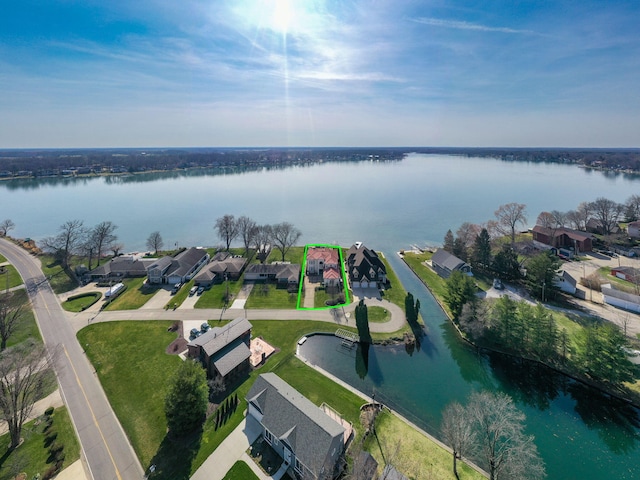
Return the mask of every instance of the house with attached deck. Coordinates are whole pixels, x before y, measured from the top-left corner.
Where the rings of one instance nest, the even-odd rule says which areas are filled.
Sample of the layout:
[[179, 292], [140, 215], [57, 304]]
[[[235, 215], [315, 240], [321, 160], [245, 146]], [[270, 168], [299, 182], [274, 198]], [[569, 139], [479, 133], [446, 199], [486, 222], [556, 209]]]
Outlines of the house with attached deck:
[[293, 478], [331, 480], [339, 473], [340, 460], [351, 432], [306, 398], [274, 373], [266, 373], [257, 377], [246, 398], [248, 405], [247, 422], [253, 421], [259, 424], [264, 438], [282, 458]]

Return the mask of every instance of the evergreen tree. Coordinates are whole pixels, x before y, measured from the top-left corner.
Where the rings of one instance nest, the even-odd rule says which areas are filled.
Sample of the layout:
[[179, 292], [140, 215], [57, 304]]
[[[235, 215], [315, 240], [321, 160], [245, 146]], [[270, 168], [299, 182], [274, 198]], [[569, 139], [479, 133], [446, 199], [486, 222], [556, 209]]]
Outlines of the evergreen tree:
[[512, 344], [513, 319], [515, 318], [517, 310], [517, 303], [508, 296], [505, 295], [496, 301], [492, 314], [492, 328], [495, 332], [497, 337], [500, 342], [508, 346]]
[[453, 253], [454, 249], [454, 236], [451, 230], [449, 229], [446, 233], [444, 238], [444, 242], [443, 249], [450, 253]]
[[553, 299], [559, 290], [555, 283], [556, 273], [560, 266], [560, 261], [555, 255], [543, 252], [531, 258], [530, 258], [526, 265], [527, 267], [527, 274], [525, 280], [531, 294], [535, 297], [540, 299], [544, 302], [549, 299]]
[[452, 253], [457, 257], [466, 262], [468, 258], [467, 250], [466, 246], [463, 241], [460, 237], [456, 237], [453, 244], [453, 249]]
[[201, 426], [205, 418], [208, 402], [208, 389], [205, 372], [199, 363], [189, 360], [181, 363], [179, 367], [171, 380], [169, 391], [165, 399], [165, 413], [169, 430], [173, 435], [182, 436]]
[[472, 266], [480, 271], [486, 271], [490, 268], [492, 260], [490, 238], [489, 234], [486, 228], [483, 228], [478, 236], [476, 236], [472, 252]]
[[452, 314], [456, 320], [459, 316], [465, 303], [466, 303], [474, 299], [476, 290], [475, 284], [471, 277], [459, 271], [454, 271], [446, 281], [444, 299]]
[[516, 252], [509, 246], [505, 245], [499, 253], [493, 258], [492, 268], [496, 275], [501, 278], [508, 280], [516, 280], [520, 278], [520, 267]]
[[368, 314], [367, 306], [364, 302], [364, 299], [361, 299], [355, 310], [356, 324], [361, 342], [372, 344], [372, 340], [369, 327]]

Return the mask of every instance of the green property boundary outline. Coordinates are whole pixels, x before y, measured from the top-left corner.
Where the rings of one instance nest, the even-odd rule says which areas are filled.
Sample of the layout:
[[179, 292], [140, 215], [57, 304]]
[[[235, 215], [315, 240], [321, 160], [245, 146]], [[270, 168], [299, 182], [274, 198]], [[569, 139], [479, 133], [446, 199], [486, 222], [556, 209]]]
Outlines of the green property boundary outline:
[[[348, 286], [345, 269], [344, 268], [342, 247], [336, 245], [322, 244], [306, 244], [304, 251], [303, 264], [301, 273], [301, 277], [298, 290], [298, 295], [296, 309], [309, 311], [314, 310], [325, 310], [343, 307], [349, 305], [350, 301], [348, 291]], [[300, 306], [302, 298], [302, 290], [306, 274], [307, 252], [310, 247], [323, 247], [334, 248], [338, 250], [339, 256], [340, 267], [343, 283], [343, 288], [345, 296], [345, 302], [334, 306], [307, 308]]]

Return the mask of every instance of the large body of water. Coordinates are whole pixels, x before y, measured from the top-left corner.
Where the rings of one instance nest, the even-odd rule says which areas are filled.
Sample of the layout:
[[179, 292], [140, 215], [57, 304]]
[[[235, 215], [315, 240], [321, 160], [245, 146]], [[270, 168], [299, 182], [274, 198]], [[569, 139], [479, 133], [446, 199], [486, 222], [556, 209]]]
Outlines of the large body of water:
[[530, 225], [541, 211], [574, 209], [581, 201], [591, 201], [601, 196], [622, 202], [640, 190], [640, 178], [590, 171], [567, 165], [507, 162], [491, 159], [430, 155], [412, 155], [399, 162], [337, 163], [219, 175], [204, 171], [79, 179], [51, 179], [0, 182], [0, 219], [11, 218], [16, 225], [13, 235], [38, 239], [55, 234], [59, 226], [67, 220], [82, 219], [88, 227], [106, 219], [117, 223], [119, 239], [129, 251], [144, 249], [148, 234], [159, 229], [167, 247], [218, 244], [212, 224], [223, 214], [247, 215], [260, 223], [292, 222], [304, 233], [300, 243], [335, 243], [347, 246], [359, 240], [386, 254], [406, 288], [419, 298], [429, 334], [422, 348], [409, 356], [402, 347], [372, 348], [367, 375], [362, 379], [356, 374], [355, 359], [341, 351], [329, 339], [315, 338], [306, 343], [304, 354], [352, 385], [385, 400], [427, 430], [436, 433], [444, 405], [454, 400], [463, 401], [472, 390], [485, 389], [508, 392], [527, 416], [527, 431], [533, 433], [551, 479], [640, 479], [639, 419], [638, 412], [545, 370], [512, 365], [499, 358], [479, 357], [460, 343], [433, 298], [393, 252], [413, 244], [440, 243], [449, 227], [454, 231], [465, 221], [480, 223], [489, 220], [499, 205], [511, 202], [526, 203]]

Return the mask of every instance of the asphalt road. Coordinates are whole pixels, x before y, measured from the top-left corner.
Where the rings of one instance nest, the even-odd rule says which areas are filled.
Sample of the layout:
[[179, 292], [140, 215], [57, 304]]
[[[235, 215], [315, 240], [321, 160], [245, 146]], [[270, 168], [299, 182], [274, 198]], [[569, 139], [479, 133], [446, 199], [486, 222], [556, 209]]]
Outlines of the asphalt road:
[[94, 372], [75, 336], [75, 331], [69, 323], [66, 315], [42, 273], [38, 260], [19, 247], [4, 239], [0, 239], [0, 252], [18, 271], [24, 280], [45, 345], [57, 355], [55, 368], [62, 395], [69, 411], [81, 444], [90, 478], [97, 480], [117, 480], [142, 479], [144, 472], [121, 426], [118, 421]]

